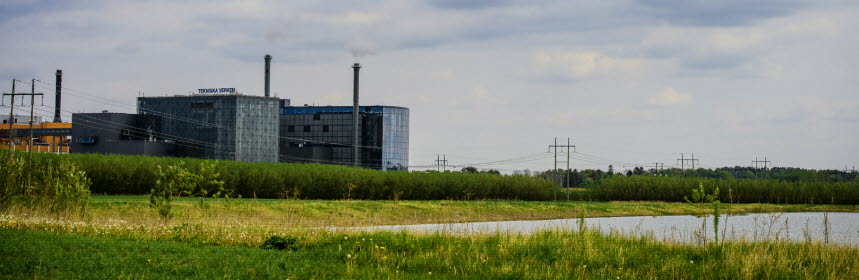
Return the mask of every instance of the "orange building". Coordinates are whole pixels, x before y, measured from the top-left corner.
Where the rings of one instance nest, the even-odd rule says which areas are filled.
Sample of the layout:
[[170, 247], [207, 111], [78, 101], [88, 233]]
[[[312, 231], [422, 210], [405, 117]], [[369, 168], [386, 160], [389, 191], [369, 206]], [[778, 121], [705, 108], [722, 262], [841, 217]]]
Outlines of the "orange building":
[[[69, 148], [70, 134], [72, 123], [41, 122], [43, 123], [33, 125], [33, 141], [32, 145], [28, 145], [28, 139], [30, 135], [30, 124], [12, 124], [12, 139], [11, 148], [16, 150], [25, 151], [29, 151], [31, 146], [33, 151], [60, 153], [69, 153]], [[0, 124], [0, 148], [6, 149], [10, 149], [9, 128], [9, 123]]]

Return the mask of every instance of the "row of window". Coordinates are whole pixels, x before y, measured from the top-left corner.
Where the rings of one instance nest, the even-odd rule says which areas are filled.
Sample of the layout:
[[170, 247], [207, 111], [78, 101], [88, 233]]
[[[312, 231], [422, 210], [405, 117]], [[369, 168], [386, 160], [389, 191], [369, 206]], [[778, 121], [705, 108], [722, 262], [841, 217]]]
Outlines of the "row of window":
[[[287, 131], [290, 132], [295, 132], [295, 125], [288, 125], [287, 127]], [[309, 125], [304, 125], [303, 128], [303, 132], [311, 132], [311, 126]], [[324, 125], [322, 126], [323, 132], [329, 132], [329, 127], [328, 125]]]

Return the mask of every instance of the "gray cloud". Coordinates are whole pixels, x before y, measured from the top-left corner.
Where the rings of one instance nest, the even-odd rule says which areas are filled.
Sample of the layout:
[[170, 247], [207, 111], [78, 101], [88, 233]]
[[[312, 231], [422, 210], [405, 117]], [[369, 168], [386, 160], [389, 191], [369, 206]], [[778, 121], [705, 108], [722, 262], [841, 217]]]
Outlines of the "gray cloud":
[[639, 0], [649, 13], [671, 23], [681, 25], [708, 26], [724, 26], [747, 25], [765, 19], [790, 15], [798, 11], [805, 5], [802, 1], [792, 0], [758, 0], [754, 1], [744, 0], [721, 0], [717, 1], [703, 0], [689, 0], [685, 1], [667, 0]]
[[487, 8], [503, 6], [512, 3], [512, 0], [433, 0], [429, 2], [431, 2], [434, 6], [445, 9], [473, 10], [478, 9], [483, 9]]
[[[475, 150], [447, 156], [492, 159], [525, 155], [555, 137], [582, 138], [611, 147], [623, 146], [628, 153], [606, 148], [597, 155], [625, 161], [672, 161], [655, 155], [679, 152], [749, 154], [772, 148], [771, 153], [814, 168], [859, 157], [856, 105], [828, 108], [828, 104], [856, 104], [858, 86], [850, 73], [856, 73], [855, 41], [859, 36], [855, 5], [833, 9], [826, 4], [789, 2], [752, 2], [684, 2], [666, 6], [654, 1], [499, 1], [476, 4], [471, 2], [361, 1], [331, 3], [316, 1], [263, 2], [251, 1], [217, 1], [147, 2], [110, 0], [85, 4], [63, 1], [64, 9], [28, 10], [0, 22], [0, 31], [11, 44], [0, 44], [0, 81], [34, 77], [49, 81], [54, 69], [64, 69], [67, 86], [130, 104], [139, 90], [152, 94], [181, 93], [205, 85], [236, 87], [246, 94], [260, 93], [262, 55], [274, 55], [273, 90], [299, 104], [329, 102], [350, 91], [351, 68], [350, 42], [365, 40], [380, 54], [363, 58], [362, 85], [367, 103], [406, 106], [412, 108], [412, 164], [430, 164], [436, 153], [431, 147], [492, 145], [503, 147], [497, 151]], [[672, 106], [653, 106], [651, 98], [669, 88], [676, 88], [678, 98], [688, 93], [692, 99]], [[116, 108], [70, 96], [66, 99], [69, 110], [95, 111]], [[815, 95], [821, 105], [801, 112], [795, 105], [800, 96]], [[543, 161], [503, 168], [547, 169]], [[544, 65], [535, 65], [535, 56], [543, 51], [550, 54]], [[838, 139], [822, 147], [807, 147], [819, 139]], [[778, 69], [774, 75], [759, 75], [768, 68]], [[813, 151], [801, 155], [796, 146]], [[444, 72], [444, 79], [430, 78]]]

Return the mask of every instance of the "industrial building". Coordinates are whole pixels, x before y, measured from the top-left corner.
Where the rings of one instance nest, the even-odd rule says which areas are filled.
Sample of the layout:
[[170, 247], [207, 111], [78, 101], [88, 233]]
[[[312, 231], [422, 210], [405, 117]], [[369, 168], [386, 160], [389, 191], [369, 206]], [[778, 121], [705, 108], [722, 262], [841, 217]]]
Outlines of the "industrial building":
[[77, 113], [72, 115], [73, 121], [71, 153], [111, 153], [154, 156], [169, 156], [252, 162], [293, 162], [349, 165], [384, 170], [408, 170], [409, 110], [403, 107], [387, 106], [358, 106], [358, 64], [354, 64], [354, 106], [290, 106], [290, 100], [269, 97], [271, 56], [265, 55], [265, 96], [254, 96], [239, 94], [232, 88], [200, 89], [197, 94], [156, 97], [138, 97], [137, 102], [137, 114], [111, 113]]
[[155, 137], [176, 143], [175, 156], [250, 162], [278, 162], [278, 98], [232, 94], [222, 95], [200, 94], [188, 96], [156, 97], [138, 97], [138, 114], [142, 116], [156, 116], [158, 130]]
[[155, 132], [159, 130], [157, 117], [134, 114], [105, 112], [99, 113], [76, 113], [72, 115], [73, 126], [71, 132], [73, 140], [70, 145], [72, 153], [90, 153], [158, 156], [173, 156], [175, 151], [175, 144], [155, 137]]
[[[53, 122], [43, 122], [41, 116], [34, 116], [33, 120], [32, 131], [33, 140], [31, 145], [28, 140], [31, 134], [30, 129], [30, 116], [18, 115], [13, 115], [11, 119], [7, 115], [0, 118], [2, 125], [0, 125], [0, 148], [27, 151], [31, 150], [40, 152], [69, 153], [69, 142], [68, 138], [72, 125], [71, 123]], [[9, 137], [11, 131], [12, 138]]]
[[61, 116], [62, 70], [56, 70], [55, 81], [55, 110], [52, 122], [44, 122], [42, 116], [32, 115], [13, 115], [16, 96], [21, 95], [26, 96], [29, 94], [14, 94], [14, 88], [15, 80], [13, 80], [13, 89], [12, 93], [3, 94], [4, 97], [10, 96], [10, 115], [4, 115], [0, 114], [0, 148], [24, 151], [50, 152], [53, 153], [68, 153], [70, 150], [70, 140], [72, 125], [71, 123], [62, 122]]
[[[348, 106], [306, 106], [302, 107], [281, 107], [280, 124], [281, 137], [280, 142], [281, 161], [290, 162], [305, 162], [349, 165], [353, 164], [353, 108]], [[409, 110], [403, 107], [383, 106], [361, 106], [359, 110], [359, 165], [368, 168], [387, 170], [406, 170], [408, 165], [409, 121]]]

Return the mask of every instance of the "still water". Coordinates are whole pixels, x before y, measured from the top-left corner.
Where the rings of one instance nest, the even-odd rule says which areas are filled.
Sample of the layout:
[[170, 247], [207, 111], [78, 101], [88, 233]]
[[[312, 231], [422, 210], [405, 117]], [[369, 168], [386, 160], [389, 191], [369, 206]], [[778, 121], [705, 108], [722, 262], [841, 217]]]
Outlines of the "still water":
[[[719, 239], [756, 241], [765, 240], [822, 241], [843, 244], [859, 245], [859, 213], [823, 212], [800, 212], [796, 213], [773, 213], [734, 215], [721, 215], [719, 226]], [[658, 240], [667, 240], [683, 242], [699, 242], [706, 236], [707, 240], [713, 240], [713, 216], [686, 216], [642, 216], [595, 218], [585, 218], [584, 223], [587, 228], [609, 233], [632, 235], [649, 235]], [[432, 233], [437, 232], [460, 234], [487, 233], [528, 233], [544, 230], [578, 230], [581, 223], [580, 219], [555, 219], [549, 220], [515, 221], [409, 225], [369, 227], [363, 230], [382, 230]]]

